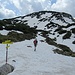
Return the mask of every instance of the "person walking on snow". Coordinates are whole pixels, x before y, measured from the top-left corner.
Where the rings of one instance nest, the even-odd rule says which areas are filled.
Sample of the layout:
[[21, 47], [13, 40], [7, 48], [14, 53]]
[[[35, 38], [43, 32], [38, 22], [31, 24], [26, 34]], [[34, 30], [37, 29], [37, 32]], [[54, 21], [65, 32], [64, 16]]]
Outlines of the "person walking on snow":
[[36, 51], [36, 47], [38, 42], [36, 38], [33, 42], [34, 44], [34, 51]]

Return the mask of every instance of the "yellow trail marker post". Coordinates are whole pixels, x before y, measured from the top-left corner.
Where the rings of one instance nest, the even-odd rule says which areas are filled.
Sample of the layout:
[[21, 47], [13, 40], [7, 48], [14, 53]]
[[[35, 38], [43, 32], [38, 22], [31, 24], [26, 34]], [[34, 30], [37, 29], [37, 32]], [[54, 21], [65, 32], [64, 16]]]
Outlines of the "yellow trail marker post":
[[12, 40], [7, 40], [4, 42], [2, 42], [2, 44], [6, 44], [6, 64], [8, 61], [8, 48], [11, 47], [7, 44], [12, 44], [14, 43], [10, 41]]

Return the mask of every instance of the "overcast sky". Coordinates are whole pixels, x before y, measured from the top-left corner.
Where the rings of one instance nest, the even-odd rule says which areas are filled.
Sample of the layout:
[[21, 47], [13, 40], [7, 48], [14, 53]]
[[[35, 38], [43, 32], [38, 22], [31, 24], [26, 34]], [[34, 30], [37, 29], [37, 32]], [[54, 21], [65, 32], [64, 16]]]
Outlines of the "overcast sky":
[[75, 16], [75, 0], [0, 0], [0, 19], [8, 18], [12, 18], [12, 17], [24, 15], [37, 11], [41, 11], [45, 10], [50, 11], [54, 11], [65, 12], [71, 14], [74, 18]]

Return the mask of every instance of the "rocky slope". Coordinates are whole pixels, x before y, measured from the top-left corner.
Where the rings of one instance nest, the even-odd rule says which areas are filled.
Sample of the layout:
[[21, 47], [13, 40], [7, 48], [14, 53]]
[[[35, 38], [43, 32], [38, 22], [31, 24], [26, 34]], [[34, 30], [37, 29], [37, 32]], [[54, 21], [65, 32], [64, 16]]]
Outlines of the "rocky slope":
[[[6, 19], [0, 20], [0, 30], [4, 30], [2, 29], [9, 30], [14, 30], [24, 32], [21, 34], [17, 33], [13, 32], [15, 33], [12, 32], [8, 33], [7, 37], [1, 40], [0, 38], [0, 42], [4, 41], [2, 40], [10, 39], [15, 42], [18, 41], [22, 41], [26, 39], [30, 39], [34, 38], [38, 35], [39, 35], [46, 38], [45, 42], [46, 41], [49, 44], [53, 46], [55, 46], [55, 47], [60, 49], [59, 52], [62, 50], [65, 52], [66, 51], [70, 53], [70, 54], [67, 55], [73, 55], [71, 54], [75, 55], [74, 54], [73, 50], [75, 49], [74, 45], [75, 43], [75, 34], [74, 36], [75, 32], [75, 21], [71, 15], [67, 13], [62, 12], [50, 11], [38, 11], [40, 12], [35, 12], [24, 16], [14, 17], [16, 18]], [[4, 35], [0, 34], [1, 37], [5, 37], [6, 36]], [[56, 51], [58, 51], [57, 49]], [[17, 36], [14, 36], [15, 35]], [[9, 38], [10, 37], [12, 38]], [[29, 38], [30, 37], [32, 38]]]

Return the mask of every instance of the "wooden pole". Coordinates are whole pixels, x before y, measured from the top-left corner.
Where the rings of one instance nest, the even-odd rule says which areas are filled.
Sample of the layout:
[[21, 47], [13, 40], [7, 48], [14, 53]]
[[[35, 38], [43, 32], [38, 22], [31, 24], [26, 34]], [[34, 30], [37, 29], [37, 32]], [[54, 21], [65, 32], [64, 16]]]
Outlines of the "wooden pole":
[[6, 64], [8, 61], [8, 43], [6, 46]]

